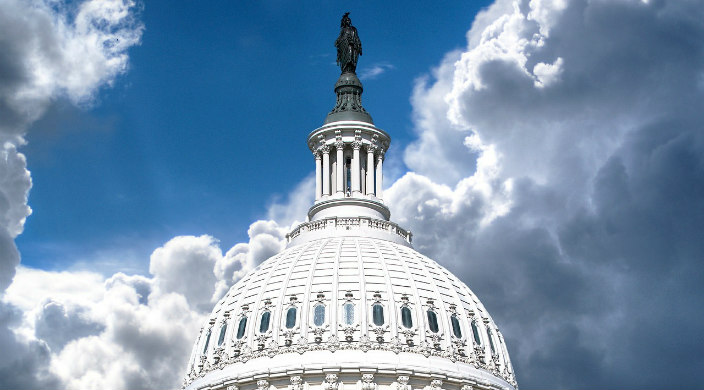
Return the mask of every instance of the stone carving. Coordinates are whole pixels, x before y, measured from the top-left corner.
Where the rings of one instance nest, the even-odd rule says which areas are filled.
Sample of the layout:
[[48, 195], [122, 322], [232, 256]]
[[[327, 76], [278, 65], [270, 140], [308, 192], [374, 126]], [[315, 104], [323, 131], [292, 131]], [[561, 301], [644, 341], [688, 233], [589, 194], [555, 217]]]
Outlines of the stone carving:
[[338, 378], [337, 374], [327, 374], [323, 383], [322, 386], [324, 390], [337, 390], [339, 384], [338, 382]]
[[261, 379], [257, 381], [257, 389], [260, 390], [268, 390], [270, 386], [269, 382], [267, 380]]
[[228, 385], [226, 388], [226, 390], [239, 390], [239, 387], [235, 385]]
[[302, 390], [303, 388], [303, 383], [302, 379], [300, 375], [290, 376], [290, 382], [289, 389], [292, 390]]
[[366, 373], [362, 375], [362, 385], [361, 389], [364, 390], [375, 390], [377, 389], [377, 385], [374, 381], [374, 375], [370, 373]]
[[397, 377], [397, 390], [411, 390], [411, 386], [408, 384], [409, 380], [409, 376], [403, 375]]
[[431, 385], [430, 383], [431, 390], [438, 390], [442, 389], [442, 387], [443, 381], [440, 379], [435, 379], [431, 380]]
[[[221, 368], [227, 365], [267, 356], [271, 357], [286, 353], [297, 353], [302, 354], [308, 351], [360, 350], [366, 352], [371, 350], [390, 351], [396, 353], [404, 352], [421, 354], [427, 357], [434, 356], [446, 358], [454, 362], [461, 362], [473, 365], [475, 368], [488, 370], [515, 386], [515, 375], [504, 365], [494, 363], [495, 356], [487, 357], [482, 347], [466, 348], [466, 354], [464, 344], [458, 344], [456, 339], [446, 347], [436, 348], [430, 340], [422, 341], [416, 345], [407, 343], [413, 336], [412, 329], [407, 335], [403, 332], [398, 333], [403, 337], [407, 337], [405, 345], [399, 338], [394, 338], [388, 342], [384, 341], [383, 336], [388, 331], [387, 327], [370, 327], [372, 337], [381, 337], [382, 342], [370, 339], [369, 335], [363, 334], [358, 341], [354, 340], [343, 342], [332, 336], [325, 341], [322, 340], [324, 333], [330, 330], [326, 327], [311, 329], [316, 342], [310, 344], [304, 334], [300, 334], [297, 338], [293, 335], [285, 335], [291, 336], [295, 343], [278, 345], [270, 336], [262, 335], [265, 346], [261, 349], [252, 350], [242, 339], [232, 343], [232, 350], [229, 356], [223, 352], [222, 358], [216, 363], [205, 355], [201, 355], [200, 359], [186, 379], [189, 384], [198, 377], [202, 377], [210, 371]], [[350, 327], [349, 334], [359, 330], [358, 325], [354, 328]], [[412, 390], [409, 388], [400, 388], [397, 390]], [[259, 340], [253, 340], [256, 347]], [[347, 328], [342, 328], [343, 333]]]
[[335, 46], [337, 49], [337, 63], [340, 67], [342, 73], [349, 72], [355, 73], [358, 58], [362, 53], [362, 46], [356, 28], [352, 25], [348, 12], [343, 15], [341, 22], [341, 26], [340, 33], [335, 42]]

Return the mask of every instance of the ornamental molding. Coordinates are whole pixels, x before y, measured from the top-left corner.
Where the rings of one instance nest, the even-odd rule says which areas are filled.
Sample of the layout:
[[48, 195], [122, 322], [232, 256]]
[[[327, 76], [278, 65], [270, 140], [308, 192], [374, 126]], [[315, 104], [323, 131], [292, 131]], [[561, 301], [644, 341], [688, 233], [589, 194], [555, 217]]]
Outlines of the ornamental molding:
[[406, 375], [399, 375], [397, 379], [397, 390], [411, 390], [411, 386], [408, 383], [410, 378]]
[[261, 379], [256, 382], [257, 388], [257, 390], [268, 390], [270, 386], [270, 385], [268, 381], [263, 379]]
[[443, 381], [440, 379], [432, 379], [430, 385], [431, 390], [440, 390], [442, 389]]
[[[362, 335], [359, 341], [345, 342], [339, 342], [336, 337], [330, 337], [326, 342], [310, 343], [302, 334], [292, 345], [278, 345], [274, 343], [269, 344], [270, 348], [263, 350], [253, 350], [244, 344], [240, 349], [240, 353], [234, 353], [230, 355], [224, 354], [217, 364], [213, 364], [204, 354], [200, 358], [199, 364], [190, 371], [186, 378], [186, 386], [199, 377], [204, 377], [207, 373], [216, 369], [221, 369], [229, 365], [237, 363], [245, 363], [250, 360], [262, 357], [273, 357], [281, 354], [292, 353], [303, 354], [309, 351], [317, 351], [360, 350], [364, 352], [373, 351], [388, 351], [398, 354], [402, 352], [420, 354], [426, 357], [434, 356], [447, 359], [453, 362], [459, 362], [469, 364], [476, 368], [485, 370], [516, 387], [515, 375], [502, 365], [503, 369], [492, 370], [484, 361], [484, 350], [480, 347], [474, 348], [468, 356], [459, 354], [453, 348], [437, 350], [429, 343], [422, 341], [417, 345], [403, 344], [397, 337], [389, 342], [373, 342], [368, 335]], [[412, 390], [408, 387], [398, 387], [397, 390]], [[407, 386], [401, 380], [399, 375], [399, 386]]]
[[326, 390], [337, 390], [337, 389], [339, 385], [338, 378], [337, 374], [327, 374], [323, 383], [322, 384], [323, 389]]
[[374, 374], [368, 373], [366, 373], [362, 375], [362, 383], [361, 390], [377, 390], [378, 385], [374, 382]]
[[290, 381], [289, 390], [302, 390], [303, 388], [303, 381], [301, 376], [299, 375], [295, 375], [290, 377]]

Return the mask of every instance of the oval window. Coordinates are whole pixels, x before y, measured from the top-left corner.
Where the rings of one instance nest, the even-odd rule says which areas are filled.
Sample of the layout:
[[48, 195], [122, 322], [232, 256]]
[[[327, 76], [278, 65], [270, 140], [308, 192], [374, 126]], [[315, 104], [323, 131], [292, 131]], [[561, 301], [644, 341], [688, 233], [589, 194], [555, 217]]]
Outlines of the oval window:
[[456, 314], [451, 315], [451, 322], [454, 336], [457, 338], [461, 338], [462, 334], [459, 320]]
[[314, 316], [313, 321], [315, 326], [321, 326], [324, 324], [325, 320], [325, 306], [322, 304], [317, 304], [314, 308]]
[[290, 329], [294, 327], [296, 323], [296, 319], [297, 309], [294, 307], [292, 307], [288, 309], [286, 316], [286, 320], [285, 325], [287, 329]]
[[479, 334], [479, 332], [477, 326], [476, 321], [473, 320], [471, 323], [472, 330], [475, 343], [475, 344], [480, 345], [481, 345], [481, 340]]
[[437, 320], [437, 316], [435, 312], [431, 310], [428, 310], [427, 313], [428, 322], [430, 330], [434, 333], [438, 333], [439, 329], [438, 323]]
[[210, 329], [207, 334], [207, 335], [204, 346], [203, 350], [203, 354], [205, 354], [208, 348], [210, 338], [211, 334]]
[[493, 340], [492, 333], [491, 329], [488, 328], [487, 330], [487, 334], [489, 342], [492, 355], [496, 354], [495, 348]]
[[355, 320], [354, 315], [354, 304], [350, 302], [343, 304], [343, 320], [344, 324], [349, 325], [353, 325]]
[[269, 329], [270, 315], [271, 315], [269, 311], [264, 311], [261, 316], [259, 331], [260, 333], [264, 333]]
[[378, 326], [382, 326], [384, 323], [384, 318], [383, 307], [381, 304], [377, 303], [372, 306], [372, 313], [373, 321], [374, 325]]
[[406, 328], [411, 328], [413, 325], [412, 316], [410, 308], [406, 306], [405, 306], [401, 308], [401, 315], [402, 325]]
[[223, 343], [225, 338], [227, 326], [227, 324], [223, 324], [220, 330], [220, 333], [218, 339], [218, 346], [221, 346]]
[[247, 319], [246, 317], [242, 317], [240, 321], [239, 320], [238, 328], [236, 336], [237, 339], [240, 339], [244, 337], [245, 332], [246, 328]]

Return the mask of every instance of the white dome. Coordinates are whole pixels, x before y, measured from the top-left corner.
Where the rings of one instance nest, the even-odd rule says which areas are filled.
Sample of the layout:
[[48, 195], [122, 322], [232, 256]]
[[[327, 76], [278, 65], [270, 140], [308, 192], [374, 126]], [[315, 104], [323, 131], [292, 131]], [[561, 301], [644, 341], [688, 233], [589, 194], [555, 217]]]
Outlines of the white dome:
[[[390, 211], [383, 201], [383, 160], [391, 141], [388, 134], [375, 126], [361, 104], [362, 84], [344, 65], [335, 90], [336, 104], [324, 125], [308, 135], [307, 144], [315, 159], [315, 201], [308, 213], [308, 221], [287, 234], [288, 248], [267, 260], [237, 283], [217, 305], [201, 330], [189, 361], [184, 388], [195, 390], [465, 390], [479, 389], [514, 390], [517, 386], [503, 337], [486, 310], [468, 287], [440, 265], [411, 248], [412, 234], [389, 220]], [[341, 24], [341, 35], [357, 37], [346, 13]], [[349, 44], [349, 39], [338, 38], [337, 44]]]
[[443, 267], [406, 245], [376, 237], [365, 237], [364, 231], [350, 236], [317, 238], [295, 244], [264, 262], [236, 284], [216, 306], [197, 339], [189, 364], [185, 384], [189, 389], [239, 387], [270, 389], [295, 386], [317, 387], [328, 390], [348, 385], [374, 385], [372, 390], [388, 386], [411, 386], [404, 389], [441, 387], [445, 389], [478, 388], [511, 389], [517, 387], [502, 335], [484, 307], [468, 287]]

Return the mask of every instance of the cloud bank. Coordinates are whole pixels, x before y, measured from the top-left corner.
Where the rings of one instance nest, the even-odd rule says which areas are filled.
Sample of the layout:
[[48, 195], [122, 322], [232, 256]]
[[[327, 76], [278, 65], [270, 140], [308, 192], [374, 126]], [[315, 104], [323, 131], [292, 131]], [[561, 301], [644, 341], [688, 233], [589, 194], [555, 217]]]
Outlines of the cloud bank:
[[[704, 74], [704, 5], [697, 1], [500, 0], [476, 16], [464, 49], [448, 53], [431, 75], [418, 79], [412, 98], [417, 140], [404, 151], [404, 161], [411, 170], [384, 192], [396, 222], [413, 230], [416, 248], [450, 268], [477, 293], [503, 330], [521, 388], [638, 388], [693, 387], [701, 382], [703, 344], [699, 336], [704, 319], [698, 303], [704, 292], [701, 233], [704, 229], [704, 145], [702, 134]], [[284, 229], [298, 217], [289, 211], [303, 209], [309, 198], [291, 196], [286, 204], [271, 205], [270, 217], [284, 222], [258, 221], [250, 226], [249, 239], [224, 253], [213, 236], [177, 236], [152, 253], [148, 276], [116, 274], [109, 278], [87, 272], [49, 272], [21, 268], [8, 288], [19, 257], [12, 241], [29, 213], [25, 198], [31, 184], [22, 154], [17, 152], [23, 129], [34, 117], [15, 113], [19, 124], [3, 127], [6, 157], [0, 171], [3, 192], [0, 201], [2, 268], [4, 294], [0, 309], [0, 348], [14, 353], [0, 356], [0, 388], [132, 388], [177, 387], [204, 314], [240, 277], [283, 246]], [[52, 92], [28, 107], [39, 107], [62, 95], [79, 104], [125, 69], [123, 63], [86, 89], [50, 81]], [[51, 15], [48, 31], [62, 31], [55, 8], [23, 7], [24, 3], [4, 2], [0, 6]], [[10, 110], [19, 87], [6, 94], [0, 110]], [[12, 79], [8, 59], [2, 56], [1, 77]], [[132, 5], [124, 2], [85, 2], [91, 4]], [[142, 31], [134, 23], [129, 31]], [[0, 40], [10, 50], [20, 50]]]
[[[532, 1], [499, 1], [478, 15], [468, 35], [468, 49], [448, 55], [429, 78], [419, 80], [413, 99], [419, 138], [405, 153], [406, 164], [413, 169], [385, 192], [397, 221], [413, 230], [417, 249], [445, 264], [477, 292], [505, 334], [522, 388], [624, 388], [692, 387], [701, 382], [703, 344], [697, 334], [704, 322], [698, 302], [704, 291], [704, 244], [698, 236], [704, 229], [704, 138], [703, 134], [704, 4], [694, 1]], [[478, 156], [474, 164], [468, 157]]]

